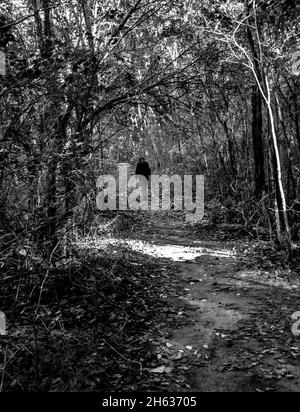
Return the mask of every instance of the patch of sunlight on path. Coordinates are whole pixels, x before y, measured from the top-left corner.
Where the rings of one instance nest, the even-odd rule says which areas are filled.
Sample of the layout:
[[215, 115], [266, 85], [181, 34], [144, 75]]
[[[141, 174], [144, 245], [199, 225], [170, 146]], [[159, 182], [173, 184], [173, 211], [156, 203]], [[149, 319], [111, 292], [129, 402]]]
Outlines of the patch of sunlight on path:
[[199, 257], [206, 255], [221, 258], [236, 258], [236, 254], [233, 250], [223, 249], [220, 250], [203, 247], [191, 247], [176, 245], [158, 245], [143, 241], [128, 239], [123, 239], [108, 238], [106, 239], [82, 239], [79, 243], [79, 247], [82, 249], [92, 249], [105, 250], [111, 246], [118, 248], [123, 247], [128, 248], [135, 252], [139, 252], [153, 257], [169, 259], [176, 262], [183, 261], [192, 261]]

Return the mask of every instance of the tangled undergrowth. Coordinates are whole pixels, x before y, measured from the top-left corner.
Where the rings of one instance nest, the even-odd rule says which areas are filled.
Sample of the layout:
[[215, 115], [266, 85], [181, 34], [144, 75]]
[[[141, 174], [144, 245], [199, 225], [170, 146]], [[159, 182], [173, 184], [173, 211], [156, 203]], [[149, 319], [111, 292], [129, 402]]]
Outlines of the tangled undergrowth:
[[161, 273], [160, 269], [155, 261], [137, 253], [131, 254], [130, 258], [125, 250], [119, 252], [117, 257], [105, 252], [86, 251], [83, 255], [83, 251], [75, 253], [71, 263], [66, 267], [60, 265], [39, 271], [6, 272], [5, 276], [1, 276], [1, 310], [6, 314], [8, 322], [8, 335], [1, 338], [0, 345], [0, 356], [1, 372], [0, 379], [1, 391], [88, 391], [153, 389], [160, 387], [161, 379], [149, 375], [148, 369], [158, 365], [155, 349], [162, 334], [161, 330], [176, 323], [176, 311], [165, 304], [171, 290], [166, 290], [166, 277], [170, 276], [169, 272]]

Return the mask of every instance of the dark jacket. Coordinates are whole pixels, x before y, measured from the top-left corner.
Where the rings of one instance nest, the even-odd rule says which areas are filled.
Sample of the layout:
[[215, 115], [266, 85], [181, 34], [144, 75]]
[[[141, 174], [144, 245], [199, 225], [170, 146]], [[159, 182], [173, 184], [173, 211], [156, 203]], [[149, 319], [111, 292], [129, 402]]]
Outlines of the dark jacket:
[[151, 170], [149, 166], [148, 162], [144, 161], [139, 161], [137, 165], [135, 174], [137, 175], [141, 175], [147, 178], [148, 181], [151, 174]]

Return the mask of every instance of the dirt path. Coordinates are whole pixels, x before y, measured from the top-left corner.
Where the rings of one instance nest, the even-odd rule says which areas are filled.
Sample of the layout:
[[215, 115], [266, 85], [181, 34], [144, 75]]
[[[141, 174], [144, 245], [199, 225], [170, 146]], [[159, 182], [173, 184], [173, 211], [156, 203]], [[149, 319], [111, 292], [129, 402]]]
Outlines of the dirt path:
[[8, 315], [8, 332], [0, 342], [0, 355], [2, 354], [2, 387], [4, 391], [72, 392], [137, 391], [188, 392], [219, 391], [277, 391], [300, 392], [300, 340], [292, 332], [292, 314], [300, 311], [299, 280], [281, 276], [276, 265], [272, 273], [255, 268], [251, 257], [240, 252], [242, 240], [223, 241], [231, 232], [215, 228], [211, 231], [204, 227], [196, 229], [187, 226], [182, 215], [174, 213], [135, 213], [122, 215], [112, 222], [125, 224], [130, 230], [105, 225], [105, 231], [77, 238], [71, 267], [53, 267], [44, 288], [37, 319], [33, 322], [39, 297], [38, 281], [43, 282], [45, 272], [18, 274], [2, 279], [2, 311]]
[[247, 270], [243, 256], [239, 255], [236, 249], [237, 242], [224, 242], [196, 240], [184, 222], [179, 219], [158, 217], [149, 221], [147, 227], [141, 235], [141, 239], [147, 237], [147, 242], [135, 243], [128, 246], [160, 259], [164, 267], [179, 274], [178, 291], [177, 295], [186, 308], [181, 312], [186, 319], [185, 326], [173, 332], [169, 339], [169, 346], [181, 353], [190, 352], [187, 369], [190, 389], [194, 391], [259, 391], [300, 391], [300, 339], [293, 336], [291, 315], [300, 309], [299, 286], [278, 277], [273, 273], [261, 273], [257, 270]]

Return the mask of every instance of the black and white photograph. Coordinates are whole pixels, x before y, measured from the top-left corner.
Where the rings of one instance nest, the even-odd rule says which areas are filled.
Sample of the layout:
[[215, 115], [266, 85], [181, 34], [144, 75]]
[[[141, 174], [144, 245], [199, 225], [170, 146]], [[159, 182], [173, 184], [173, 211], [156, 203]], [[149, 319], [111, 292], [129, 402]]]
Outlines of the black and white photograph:
[[104, 409], [144, 410], [149, 408], [202, 409], [201, 393], [265, 393], [300, 392], [300, 0], [0, 0], [0, 393], [69, 393], [70, 402], [77, 402], [71, 393], [88, 393], [82, 407], [88, 411]]

